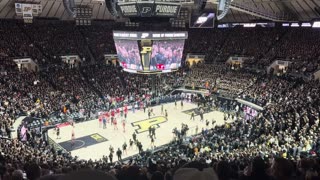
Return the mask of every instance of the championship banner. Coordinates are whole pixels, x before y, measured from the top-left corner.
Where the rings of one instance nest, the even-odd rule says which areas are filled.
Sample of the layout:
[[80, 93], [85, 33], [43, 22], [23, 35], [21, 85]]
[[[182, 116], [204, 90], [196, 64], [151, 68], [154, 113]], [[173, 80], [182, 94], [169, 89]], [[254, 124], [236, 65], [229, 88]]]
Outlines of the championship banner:
[[22, 5], [24, 4], [19, 3], [15, 3], [15, 8], [16, 14], [22, 14]]
[[40, 4], [32, 4], [32, 12], [33, 16], [37, 16], [42, 13], [42, 5]]
[[25, 19], [32, 19], [33, 18], [32, 11], [32, 4], [23, 4], [22, 9], [24, 10], [22, 12], [24, 20]]
[[42, 5], [40, 4], [29, 4], [19, 3], [15, 3], [15, 11], [17, 16], [21, 16], [25, 18], [32, 18], [33, 16], [37, 16], [41, 14], [42, 12]]

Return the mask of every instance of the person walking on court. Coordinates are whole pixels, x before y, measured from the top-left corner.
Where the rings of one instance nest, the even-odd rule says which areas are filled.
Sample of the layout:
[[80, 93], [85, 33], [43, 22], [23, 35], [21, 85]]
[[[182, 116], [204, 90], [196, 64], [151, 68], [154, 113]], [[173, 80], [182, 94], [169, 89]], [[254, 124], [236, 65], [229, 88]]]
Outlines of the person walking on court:
[[103, 122], [103, 129], [106, 129], [106, 124], [107, 122], [105, 117], [104, 116], [102, 120]]
[[124, 118], [122, 121], [123, 131], [124, 134], [125, 132], [125, 128], [126, 122]]
[[73, 127], [72, 132], [71, 143], [71, 147], [73, 147], [75, 143], [75, 136], [74, 129]]
[[164, 113], [164, 108], [162, 103], [161, 108], [161, 115], [165, 114]]
[[109, 158], [111, 165], [113, 161], [112, 162], [113, 157], [113, 153], [110, 152], [109, 157]]
[[191, 116], [190, 120], [195, 120], [195, 118], [194, 111], [191, 112]]
[[57, 139], [60, 139], [60, 128], [58, 127], [57, 126], [56, 131]]
[[148, 112], [148, 117], [150, 120], [151, 114], [151, 109], [149, 107]]
[[119, 147], [116, 153], [118, 158], [118, 161], [121, 161], [122, 160], [121, 155], [122, 157], [122, 152]]
[[149, 133], [149, 137], [153, 136], [152, 135], [152, 127], [150, 125], [148, 129]]
[[140, 143], [138, 140], [137, 145], [139, 151], [139, 155], [143, 150], [143, 148], [141, 147], [143, 147], [141, 143], [141, 141]]
[[114, 130], [118, 130], [117, 124], [117, 120], [115, 118], [113, 121], [114, 126]]
[[[122, 147], [123, 151], [127, 156], [127, 145], [125, 141]], [[131, 140], [131, 139], [130, 138], [130, 140]]]
[[181, 100], [181, 109], [183, 109], [183, 100]]
[[153, 126], [151, 129], [151, 138], [152, 136], [155, 140], [156, 139], [155, 132], [156, 128]]
[[129, 149], [133, 149], [132, 148], [134, 141], [133, 142], [131, 138], [129, 141]]
[[114, 152], [114, 149], [110, 144], [109, 148], [109, 152], [112, 153]]
[[134, 143], [136, 140], [136, 135], [135, 131], [132, 135]]
[[165, 115], [166, 119], [168, 118], [168, 114], [166, 109], [165, 111]]
[[154, 143], [154, 139], [151, 135], [151, 149], [154, 149], [155, 147]]
[[175, 102], [175, 109], [177, 109], [177, 101], [175, 100], [174, 104]]

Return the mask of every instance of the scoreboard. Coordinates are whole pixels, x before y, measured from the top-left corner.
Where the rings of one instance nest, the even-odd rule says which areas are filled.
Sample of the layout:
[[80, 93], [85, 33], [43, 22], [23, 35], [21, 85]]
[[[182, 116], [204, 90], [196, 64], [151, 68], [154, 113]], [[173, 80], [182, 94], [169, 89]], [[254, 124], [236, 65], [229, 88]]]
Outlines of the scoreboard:
[[113, 31], [113, 37], [115, 45], [117, 52], [118, 60], [124, 71], [135, 73], [147, 74], [164, 73], [175, 71], [181, 66], [182, 58], [184, 47], [184, 43], [188, 36], [188, 33], [184, 31], [176, 32], [135, 32], [117, 31]]
[[162, 0], [118, 0], [118, 6], [121, 14], [125, 17], [176, 17], [178, 14], [181, 7], [181, 3], [176, 1]]

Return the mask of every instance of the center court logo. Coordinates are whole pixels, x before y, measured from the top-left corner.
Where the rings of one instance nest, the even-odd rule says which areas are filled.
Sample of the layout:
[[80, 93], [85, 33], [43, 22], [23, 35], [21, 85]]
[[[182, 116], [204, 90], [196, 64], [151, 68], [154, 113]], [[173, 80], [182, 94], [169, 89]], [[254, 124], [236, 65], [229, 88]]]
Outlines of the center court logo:
[[107, 140], [106, 139], [100, 135], [98, 134], [94, 134], [90, 136], [91, 138], [98, 142], [102, 142]]
[[145, 132], [149, 130], [149, 127], [154, 126], [157, 128], [159, 128], [161, 123], [167, 122], [167, 119], [163, 116], [157, 116], [159, 117], [154, 117], [152, 118], [139, 121], [138, 121], [131, 123], [133, 127], [137, 127], [139, 128], [135, 130], [137, 134], [139, 134]]

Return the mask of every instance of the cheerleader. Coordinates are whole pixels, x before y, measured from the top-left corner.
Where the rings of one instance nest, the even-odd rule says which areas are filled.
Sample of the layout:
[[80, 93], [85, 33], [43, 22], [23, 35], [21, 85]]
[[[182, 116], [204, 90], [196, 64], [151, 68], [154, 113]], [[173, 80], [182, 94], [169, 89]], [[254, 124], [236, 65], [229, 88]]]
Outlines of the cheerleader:
[[113, 122], [114, 126], [114, 130], [118, 130], [117, 124], [117, 120], [114, 118]]

